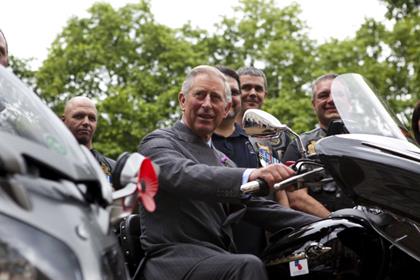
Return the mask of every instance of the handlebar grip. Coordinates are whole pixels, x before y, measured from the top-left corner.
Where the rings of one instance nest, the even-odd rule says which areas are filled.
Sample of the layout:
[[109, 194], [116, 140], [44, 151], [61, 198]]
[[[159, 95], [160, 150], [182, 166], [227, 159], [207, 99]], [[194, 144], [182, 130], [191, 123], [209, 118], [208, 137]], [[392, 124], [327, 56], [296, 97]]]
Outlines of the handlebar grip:
[[251, 193], [257, 196], [265, 196], [269, 194], [269, 187], [267, 183], [262, 179], [260, 178], [258, 178], [254, 181], [252, 181], [241, 185], [240, 190], [245, 194]]

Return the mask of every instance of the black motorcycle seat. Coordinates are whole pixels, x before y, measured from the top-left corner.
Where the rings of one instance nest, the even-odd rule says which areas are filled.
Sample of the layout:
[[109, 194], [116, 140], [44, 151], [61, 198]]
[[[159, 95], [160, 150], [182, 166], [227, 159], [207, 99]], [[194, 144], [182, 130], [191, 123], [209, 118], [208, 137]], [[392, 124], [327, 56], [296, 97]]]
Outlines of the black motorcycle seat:
[[119, 239], [121, 248], [125, 258], [126, 264], [129, 270], [131, 276], [133, 276], [140, 263], [144, 256], [144, 252], [141, 246], [140, 239], [141, 232], [140, 227], [140, 214], [134, 214], [126, 217], [121, 220], [120, 225], [120, 232]]

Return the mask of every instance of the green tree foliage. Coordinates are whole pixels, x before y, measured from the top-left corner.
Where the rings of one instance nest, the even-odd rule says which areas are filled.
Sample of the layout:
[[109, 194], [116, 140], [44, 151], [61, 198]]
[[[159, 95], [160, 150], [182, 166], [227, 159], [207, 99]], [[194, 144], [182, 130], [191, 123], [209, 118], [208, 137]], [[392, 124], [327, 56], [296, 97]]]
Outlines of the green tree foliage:
[[35, 71], [30, 69], [29, 64], [31, 63], [32, 59], [20, 59], [12, 55], [9, 56], [9, 61], [10, 67], [13, 71], [14, 74], [18, 77], [27, 85], [33, 90], [36, 91]]
[[215, 63], [222, 63], [238, 68], [245, 65], [252, 65], [263, 69], [267, 77], [268, 83], [268, 99], [265, 103], [264, 109], [278, 117], [283, 122], [300, 131], [310, 128], [315, 122], [305, 88], [312, 77], [312, 69], [314, 58], [314, 42], [309, 39], [307, 33], [308, 29], [305, 23], [299, 19], [300, 8], [296, 3], [282, 8], [277, 7], [273, 0], [266, 1], [256, 0], [242, 0], [236, 8], [234, 16], [230, 18], [224, 17], [217, 30], [216, 34], [221, 42], [224, 42], [223, 48], [217, 48], [213, 50]]
[[371, 81], [378, 90], [380, 92], [384, 93], [386, 88], [383, 82], [388, 78], [390, 69], [386, 60], [387, 58], [385, 53], [389, 48], [385, 43], [386, 37], [386, 33], [384, 25], [369, 18], [359, 29], [354, 38], [342, 40], [333, 39], [319, 47], [317, 51], [317, 68], [315, 71], [317, 77], [327, 72], [332, 72], [340, 74], [348, 72], [360, 73]]
[[155, 22], [147, 2], [141, 2], [115, 10], [108, 4], [99, 3], [90, 8], [90, 18], [72, 18], [53, 44], [48, 57], [37, 74], [39, 93], [57, 113], [61, 114], [66, 100], [73, 96], [84, 95], [96, 100], [100, 115], [95, 144], [96, 148], [114, 157], [124, 150], [135, 150], [141, 138], [176, 113], [176, 97], [187, 68], [206, 62], [206, 58], [194, 49], [192, 44], [171, 29]]
[[[171, 124], [179, 115], [177, 108], [177, 94], [187, 71], [198, 64], [222, 64], [236, 69], [245, 65], [253, 65], [263, 70], [268, 77], [269, 96], [263, 108], [300, 133], [310, 129], [317, 123], [312, 109], [310, 94], [311, 81], [322, 74], [333, 72], [339, 73], [354, 72], [360, 73], [370, 80], [395, 111], [408, 118], [415, 100], [420, 99], [420, 62], [419, 58], [420, 30], [419, 6], [417, 0], [403, 1], [382, 0], [388, 6], [388, 25], [368, 18], [354, 36], [343, 40], [332, 39], [321, 45], [308, 37], [308, 26], [300, 18], [300, 8], [296, 3], [279, 9], [274, 0], [239, 0], [232, 16], [222, 18], [213, 33], [194, 27], [189, 23], [178, 29], [173, 29], [156, 22], [150, 10], [150, 1], [143, 0], [136, 4], [130, 4], [115, 10], [110, 5], [101, 3], [91, 6], [88, 18], [71, 18], [51, 46], [49, 56], [36, 74], [36, 89], [41, 96], [58, 114], [62, 113], [64, 102], [72, 96], [85, 95], [96, 100], [100, 116], [95, 143], [95, 147], [106, 154], [114, 157], [124, 150], [133, 151], [142, 137], [153, 129]], [[29, 77], [33, 74], [22, 71], [21, 77]], [[17, 69], [26, 69], [22, 63]]]
[[391, 19], [400, 20], [408, 16], [413, 13], [418, 12], [418, 10], [420, 6], [420, 1], [418, 0], [382, 0], [382, 2], [386, 3], [387, 8], [388, 10], [387, 15], [386, 13], [387, 18]]
[[406, 8], [403, 13], [398, 13], [406, 16], [399, 17], [388, 36], [387, 42], [392, 51], [388, 61], [395, 74], [391, 79], [390, 89], [394, 92], [397, 102], [395, 106], [396, 111], [404, 113], [409, 120], [412, 110], [416, 101], [420, 99], [420, 11], [419, 3], [413, 7], [413, 1], [408, 1], [407, 6], [410, 3], [409, 13]]
[[393, 21], [388, 22], [388, 29], [384, 24], [371, 19], [366, 19], [353, 38], [341, 41], [333, 40], [319, 46], [317, 55], [318, 67], [321, 73], [328, 70], [339, 73], [350, 72], [356, 72], [362, 74], [370, 80], [383, 98], [400, 117], [403, 122], [408, 126], [413, 106], [420, 97], [420, 62], [419, 58], [420, 42], [420, 29], [419, 2], [415, 0], [411, 1], [396, 1], [386, 0], [388, 10], [387, 17]]

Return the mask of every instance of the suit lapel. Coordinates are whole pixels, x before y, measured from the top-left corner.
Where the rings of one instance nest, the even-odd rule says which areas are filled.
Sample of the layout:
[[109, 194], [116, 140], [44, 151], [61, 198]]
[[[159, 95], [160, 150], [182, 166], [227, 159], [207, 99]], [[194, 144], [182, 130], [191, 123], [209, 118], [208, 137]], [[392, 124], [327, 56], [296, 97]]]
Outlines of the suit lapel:
[[[222, 161], [226, 156], [218, 150], [210, 148], [206, 142], [205, 142], [199, 137], [192, 132], [193, 131], [180, 121], [178, 121], [174, 126], [177, 136], [184, 145], [188, 145], [188, 150], [196, 161], [199, 163], [205, 163], [211, 166], [218, 166], [222, 165], [226, 166], [228, 165], [222, 164]], [[231, 164], [230, 162], [227, 164]]]

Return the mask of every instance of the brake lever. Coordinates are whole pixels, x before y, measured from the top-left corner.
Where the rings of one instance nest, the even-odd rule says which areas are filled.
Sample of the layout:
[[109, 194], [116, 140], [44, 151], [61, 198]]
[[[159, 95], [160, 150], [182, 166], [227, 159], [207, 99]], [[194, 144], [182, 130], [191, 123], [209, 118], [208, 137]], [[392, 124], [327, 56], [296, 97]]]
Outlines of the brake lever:
[[324, 171], [324, 167], [319, 167], [314, 169], [307, 172], [292, 176], [280, 182], [273, 185], [273, 189], [276, 191], [284, 190], [288, 188], [291, 185], [296, 185], [297, 187], [293, 189], [296, 190], [302, 188], [305, 181], [309, 181], [320, 173]]

